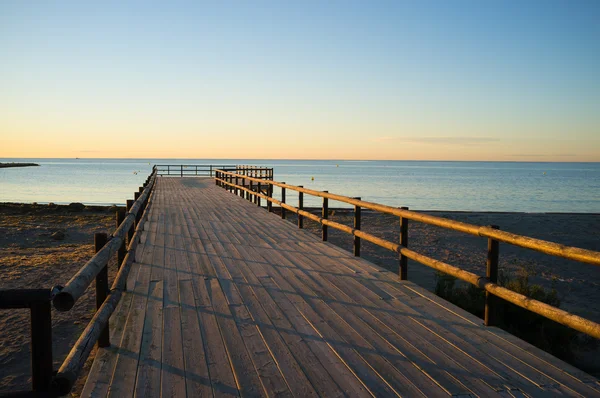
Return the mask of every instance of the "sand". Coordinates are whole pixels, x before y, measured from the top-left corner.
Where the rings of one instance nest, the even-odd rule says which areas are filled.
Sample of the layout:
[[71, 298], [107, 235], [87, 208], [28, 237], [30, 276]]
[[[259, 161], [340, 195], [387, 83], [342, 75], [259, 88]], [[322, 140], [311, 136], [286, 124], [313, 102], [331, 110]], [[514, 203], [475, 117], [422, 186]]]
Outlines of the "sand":
[[[64, 284], [93, 256], [93, 236], [95, 232], [111, 232], [114, 228], [114, 214], [106, 208], [75, 210], [76, 206], [7, 205], [3, 203], [0, 208], [0, 288], [49, 288], [58, 284]], [[0, 310], [0, 391], [30, 390], [30, 319], [29, 310]], [[94, 283], [70, 312], [52, 311], [54, 368], [58, 368], [93, 315], [95, 306]], [[64, 240], [55, 240], [50, 236], [57, 231], [65, 233]], [[111, 281], [114, 276], [116, 263], [109, 266]], [[80, 384], [75, 391], [82, 390]]]
[[[102, 231], [110, 233], [114, 227], [114, 213], [105, 208], [78, 210], [64, 206], [0, 205], [0, 288], [30, 287], [49, 287], [66, 282], [93, 254], [93, 233]], [[563, 260], [531, 251], [500, 244], [500, 270], [515, 271], [521, 266], [534, 267], [537, 273], [531, 282], [558, 289], [562, 308], [600, 323], [600, 267]], [[600, 251], [600, 214], [543, 214], [434, 212], [433, 214], [478, 225], [498, 224], [504, 230], [569, 245]], [[474, 272], [485, 274], [486, 249], [487, 243], [485, 239], [411, 222], [409, 229], [409, 246], [414, 250]], [[29, 315], [27, 310], [0, 310], [0, 390], [30, 389]], [[94, 308], [93, 284], [73, 310], [67, 313], [53, 312], [53, 327], [55, 368], [59, 366], [93, 314]], [[398, 239], [399, 224], [396, 217], [364, 211], [362, 220], [363, 230], [393, 241]], [[367, 242], [362, 242], [362, 256], [397, 273], [398, 263], [396, 255]], [[435, 271], [410, 261], [408, 274], [410, 280], [433, 291], [435, 284]], [[581, 353], [581, 366], [595, 375], [600, 376], [597, 352]], [[330, 228], [328, 241], [348, 250], [352, 250], [352, 237]], [[348, 225], [352, 224], [352, 212], [336, 210], [329, 218]], [[320, 225], [305, 219], [306, 230], [320, 234]], [[66, 233], [65, 240], [54, 240], [49, 236], [60, 229]], [[110, 281], [114, 278], [115, 264], [110, 264]], [[74, 392], [81, 391], [83, 376]], [[289, 213], [289, 222], [295, 222], [295, 216]]]

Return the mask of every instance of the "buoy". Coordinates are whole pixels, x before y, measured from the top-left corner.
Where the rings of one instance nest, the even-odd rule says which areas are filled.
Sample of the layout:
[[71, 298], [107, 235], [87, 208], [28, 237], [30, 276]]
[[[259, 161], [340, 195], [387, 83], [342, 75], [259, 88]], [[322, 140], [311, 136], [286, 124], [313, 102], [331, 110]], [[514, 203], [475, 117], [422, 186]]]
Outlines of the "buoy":
[[311, 181], [314, 181], [314, 177], [315, 176], [311, 177]]

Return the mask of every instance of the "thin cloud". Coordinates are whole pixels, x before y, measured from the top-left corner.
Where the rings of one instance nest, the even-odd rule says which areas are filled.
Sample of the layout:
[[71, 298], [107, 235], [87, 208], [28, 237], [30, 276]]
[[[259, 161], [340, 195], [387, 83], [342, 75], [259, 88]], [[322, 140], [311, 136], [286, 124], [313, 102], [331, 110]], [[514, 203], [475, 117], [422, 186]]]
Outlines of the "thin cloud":
[[507, 156], [516, 157], [571, 157], [578, 156], [575, 154], [530, 154], [524, 153], [526, 154], [512, 154]]
[[437, 144], [471, 145], [490, 143], [501, 141], [497, 138], [491, 137], [470, 137], [462, 136], [440, 137], [431, 136], [419, 137], [399, 137], [384, 136], [380, 137], [375, 137], [372, 141], [379, 142], [410, 142], [414, 143]]

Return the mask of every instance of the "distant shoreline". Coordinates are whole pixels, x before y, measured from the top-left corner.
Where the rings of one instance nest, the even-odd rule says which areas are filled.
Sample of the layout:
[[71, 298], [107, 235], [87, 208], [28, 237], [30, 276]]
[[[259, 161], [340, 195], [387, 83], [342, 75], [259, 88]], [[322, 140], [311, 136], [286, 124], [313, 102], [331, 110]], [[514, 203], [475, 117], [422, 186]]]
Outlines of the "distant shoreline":
[[0, 168], [22, 167], [27, 167], [40, 166], [39, 164], [33, 163], [0, 163]]

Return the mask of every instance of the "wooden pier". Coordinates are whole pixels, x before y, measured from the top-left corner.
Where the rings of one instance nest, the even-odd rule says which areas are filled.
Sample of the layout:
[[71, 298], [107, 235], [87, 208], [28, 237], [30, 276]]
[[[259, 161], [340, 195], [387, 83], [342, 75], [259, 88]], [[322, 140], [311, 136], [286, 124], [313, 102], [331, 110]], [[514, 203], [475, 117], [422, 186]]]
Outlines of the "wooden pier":
[[82, 395], [98, 397], [165, 396], [173, 397], [220, 396], [430, 396], [600, 396], [598, 380], [497, 328], [483, 326], [483, 321], [392, 273], [340, 249], [240, 197], [216, 186], [214, 178], [157, 178], [144, 221], [138, 229], [140, 239], [122, 297], [110, 320], [110, 347], [99, 348]]

